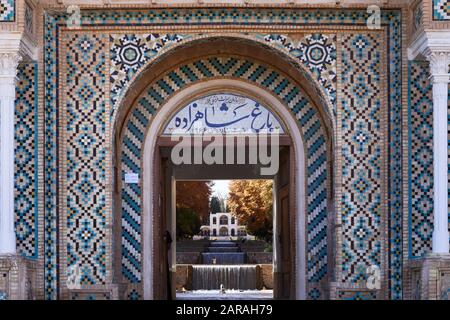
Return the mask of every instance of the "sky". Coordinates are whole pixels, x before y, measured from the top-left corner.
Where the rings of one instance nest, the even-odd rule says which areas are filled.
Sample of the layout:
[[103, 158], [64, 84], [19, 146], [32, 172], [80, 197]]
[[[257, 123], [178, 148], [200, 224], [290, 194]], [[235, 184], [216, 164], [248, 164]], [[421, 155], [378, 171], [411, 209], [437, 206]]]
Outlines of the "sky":
[[213, 189], [212, 187], [213, 193], [213, 197], [214, 195], [218, 196], [227, 197], [228, 193], [228, 188], [229, 182], [232, 180], [213, 180], [214, 184]]

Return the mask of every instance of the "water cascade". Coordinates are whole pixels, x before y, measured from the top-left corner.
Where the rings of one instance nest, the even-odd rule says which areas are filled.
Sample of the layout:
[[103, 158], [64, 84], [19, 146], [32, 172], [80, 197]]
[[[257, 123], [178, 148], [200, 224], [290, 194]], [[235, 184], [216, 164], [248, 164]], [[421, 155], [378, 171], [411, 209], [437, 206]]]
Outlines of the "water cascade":
[[215, 241], [210, 244], [207, 252], [202, 253], [202, 260], [203, 264], [209, 264], [232, 265], [241, 264], [245, 263], [245, 253], [239, 252], [239, 248], [237, 244], [231, 241]]
[[257, 289], [257, 265], [193, 265], [193, 276], [192, 280], [193, 290], [219, 290], [222, 283], [226, 290], [232, 289], [241, 290], [253, 290]]

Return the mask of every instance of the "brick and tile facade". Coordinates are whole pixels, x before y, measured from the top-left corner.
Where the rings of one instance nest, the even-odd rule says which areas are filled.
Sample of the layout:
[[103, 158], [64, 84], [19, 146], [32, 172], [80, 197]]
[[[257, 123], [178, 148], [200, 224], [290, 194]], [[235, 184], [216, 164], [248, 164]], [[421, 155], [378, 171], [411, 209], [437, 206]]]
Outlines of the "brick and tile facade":
[[[69, 14], [34, 7], [35, 12], [28, 12], [29, 28], [41, 36], [43, 42], [36, 45], [39, 53], [36, 61], [23, 63], [19, 67], [16, 95], [15, 226], [18, 252], [36, 265], [36, 297], [48, 299], [142, 299], [144, 295], [142, 276], [145, 256], [142, 185], [122, 183], [126, 172], [141, 174], [146, 133], [155, 115], [170, 99], [186, 87], [216, 79], [232, 79], [258, 86], [278, 99], [297, 121], [305, 145], [306, 191], [306, 295], [308, 299], [406, 299], [412, 296], [411, 284], [418, 276], [419, 262], [409, 263], [427, 255], [431, 248], [433, 203], [432, 100], [427, 63], [406, 60], [408, 26], [415, 24], [417, 30], [429, 20], [431, 6], [434, 20], [447, 20], [444, 11], [450, 8], [446, 1], [432, 0], [424, 6], [398, 4], [381, 10], [379, 29], [368, 29], [366, 22], [370, 15], [363, 6], [345, 8], [317, 6], [237, 7], [137, 7], [119, 5], [96, 10], [81, 7], [79, 25], [67, 25]], [[208, 43], [220, 39], [231, 48], [226, 53], [179, 57], [190, 48], [208, 48]], [[10, 25], [16, 15], [25, 18], [27, 9], [9, 1], [1, 1], [0, 20]], [[80, 289], [67, 290], [67, 275], [75, 266], [81, 270]], [[379, 289], [369, 289], [367, 267], [379, 267], [381, 283]], [[232, 53], [233, 43], [258, 49], [259, 53], [250, 52]], [[421, 14], [417, 20], [409, 20], [408, 9]], [[280, 62], [264, 60], [271, 55], [278, 57]], [[40, 13], [42, 19], [29, 19]], [[284, 62], [290, 68], [279, 68]], [[441, 283], [448, 283], [446, 274]], [[437, 268], [445, 268], [440, 261]]]

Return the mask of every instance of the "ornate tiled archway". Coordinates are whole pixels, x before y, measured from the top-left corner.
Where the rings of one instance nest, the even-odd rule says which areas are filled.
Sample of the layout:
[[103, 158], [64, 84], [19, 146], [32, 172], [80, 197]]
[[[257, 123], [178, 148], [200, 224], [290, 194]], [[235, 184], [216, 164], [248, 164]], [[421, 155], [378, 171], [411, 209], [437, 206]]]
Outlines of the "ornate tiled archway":
[[[240, 57], [214, 57], [201, 58], [179, 66], [157, 79], [137, 99], [123, 127], [121, 147], [121, 168], [122, 180], [127, 172], [142, 174], [144, 141], [150, 122], [160, 107], [165, 105], [166, 101], [178, 91], [193, 84], [215, 79], [239, 79], [260, 87], [278, 98], [280, 102], [288, 108], [296, 119], [304, 140], [306, 164], [306, 189], [307, 249], [307, 279], [310, 296], [323, 295], [321, 282], [326, 276], [328, 271], [327, 256], [327, 199], [329, 195], [329, 165], [327, 161], [330, 157], [328, 148], [331, 144], [319, 112], [302, 90], [293, 80], [265, 64]], [[142, 213], [142, 186], [138, 184], [125, 184], [122, 189], [122, 274], [135, 290], [140, 291], [142, 278]]]
[[[382, 88], [383, 92], [362, 116], [385, 125], [373, 127], [368, 136], [375, 138], [381, 151], [370, 165], [375, 168], [372, 179], [377, 197], [389, 201], [383, 206], [370, 206], [374, 210], [366, 213], [365, 220], [354, 220], [360, 213], [349, 206], [336, 206], [336, 253], [328, 259], [336, 264], [336, 284], [334, 290], [340, 298], [366, 290], [363, 277], [352, 269], [356, 264], [361, 271], [365, 263], [352, 252], [348, 256], [347, 247], [353, 244], [352, 231], [358, 224], [365, 228], [367, 221], [380, 217], [389, 229], [369, 239], [360, 239], [360, 254], [374, 244], [381, 246], [376, 258], [383, 256], [388, 265], [383, 265], [385, 286], [381, 291], [392, 298], [402, 298], [405, 243], [403, 235], [407, 221], [402, 200], [404, 181], [402, 138], [403, 132], [402, 105], [406, 96], [405, 84], [402, 80], [402, 16], [399, 10], [383, 10], [381, 14], [381, 30], [367, 30], [367, 11], [355, 9], [259, 9], [254, 12], [247, 9], [214, 8], [190, 10], [179, 9], [82, 10], [80, 29], [74, 31], [65, 28], [66, 14], [46, 13], [44, 32], [45, 47], [42, 67], [43, 89], [45, 93], [41, 98], [45, 146], [42, 155], [44, 190], [40, 195], [44, 203], [43, 226], [44, 252], [41, 257], [45, 263], [45, 286], [46, 298], [55, 300], [59, 291], [66, 298], [65, 279], [68, 246], [76, 249], [71, 256], [84, 255], [83, 265], [86, 269], [86, 279], [93, 279], [86, 290], [115, 285], [111, 236], [110, 223], [113, 207], [111, 199], [112, 171], [111, 152], [114, 148], [109, 128], [113, 127], [111, 116], [110, 89], [114, 81], [111, 50], [115, 33], [135, 35], [149, 32], [153, 34], [198, 34], [198, 30], [189, 29], [189, 25], [194, 19], [199, 30], [205, 30], [205, 35], [224, 30], [224, 22], [234, 32], [246, 32], [251, 30], [252, 36], [277, 34], [304, 39], [306, 29], [308, 34], [322, 33], [336, 34], [337, 60], [336, 127], [352, 134], [359, 119], [353, 116], [356, 104], [347, 101], [366, 103], [364, 95], [356, 95], [359, 88]], [[335, 140], [335, 148], [342, 153], [335, 159], [337, 175], [333, 176], [338, 186], [334, 194], [337, 203], [350, 199], [349, 204], [360, 205], [361, 199], [356, 196], [365, 191], [368, 180], [352, 178], [351, 173], [357, 167], [366, 165], [366, 148], [353, 149], [354, 142]], [[79, 169], [86, 161], [82, 152], [72, 158], [73, 152], [79, 152], [82, 132], [71, 132], [74, 118], [84, 125], [97, 126], [96, 138], [101, 139], [95, 163], [99, 165], [96, 170], [102, 179], [101, 184], [91, 184], [91, 188], [76, 190], [77, 186], [87, 180], [82, 176], [71, 176], [71, 168]], [[101, 229], [94, 241], [88, 239], [85, 247], [75, 235], [83, 226], [71, 231], [66, 226], [76, 226], [81, 215], [90, 216], [92, 222]], [[83, 201], [73, 201], [85, 192], [94, 192], [107, 200], [98, 217]], [[99, 112], [83, 113], [78, 103], [84, 99], [90, 107], [101, 105]], [[95, 95], [75, 96], [83, 84], [88, 88], [96, 86]], [[359, 62], [351, 57], [371, 52], [370, 59], [354, 68]], [[369, 64], [376, 69], [376, 76], [369, 78], [364, 75]], [[356, 76], [360, 83], [354, 85], [346, 79], [347, 75]], [[283, 37], [275, 38], [277, 45], [283, 45]], [[95, 47], [86, 47], [84, 40], [93, 42]], [[130, 292], [129, 298], [139, 297], [139, 292]], [[340, 225], [341, 217], [345, 217], [346, 229]], [[351, 273], [343, 276], [340, 266]], [[386, 159], [379, 171], [379, 159]], [[87, 79], [81, 85], [75, 78]], [[360, 189], [354, 189], [356, 180]], [[72, 200], [73, 208], [66, 206]], [[362, 37], [369, 41], [356, 41]], [[97, 246], [90, 252], [92, 243]], [[379, 74], [387, 76], [380, 80]], [[380, 183], [389, 184], [381, 188]], [[387, 173], [382, 178], [379, 173]], [[78, 62], [76, 57], [84, 58]]]

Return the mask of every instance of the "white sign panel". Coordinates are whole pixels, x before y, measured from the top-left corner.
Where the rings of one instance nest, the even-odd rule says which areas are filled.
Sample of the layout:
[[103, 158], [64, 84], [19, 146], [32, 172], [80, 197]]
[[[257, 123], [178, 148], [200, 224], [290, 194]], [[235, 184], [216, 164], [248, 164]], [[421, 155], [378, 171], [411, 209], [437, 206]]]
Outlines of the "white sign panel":
[[139, 175], [135, 173], [126, 173], [125, 176], [125, 183], [130, 184], [135, 184], [139, 183]]
[[256, 133], [266, 134], [278, 132], [280, 134], [284, 133], [283, 127], [275, 115], [268, 109], [256, 101], [250, 98], [228, 93], [216, 94], [207, 96], [192, 102], [183, 108], [174, 115], [164, 130], [163, 134], [225, 134], [247, 134]]

